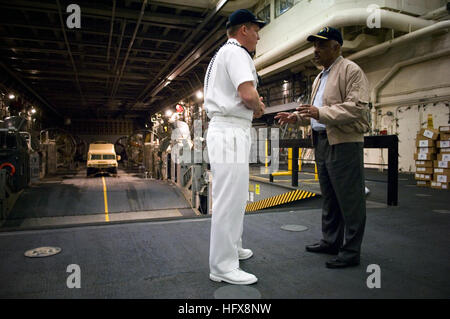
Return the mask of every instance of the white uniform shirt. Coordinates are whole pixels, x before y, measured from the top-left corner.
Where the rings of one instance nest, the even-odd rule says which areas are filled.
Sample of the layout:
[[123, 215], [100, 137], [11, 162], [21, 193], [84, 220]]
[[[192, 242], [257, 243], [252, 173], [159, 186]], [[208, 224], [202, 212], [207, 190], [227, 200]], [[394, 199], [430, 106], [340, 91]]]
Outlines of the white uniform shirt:
[[240, 44], [236, 39], [229, 39], [218, 51], [209, 64], [205, 77], [204, 86], [204, 107], [210, 120], [216, 115], [221, 116], [231, 116], [246, 119], [252, 122], [253, 116], [253, 110], [247, 108], [244, 104], [238, 93], [238, 87], [241, 83], [251, 81], [256, 88], [258, 79], [254, 63], [248, 52]]

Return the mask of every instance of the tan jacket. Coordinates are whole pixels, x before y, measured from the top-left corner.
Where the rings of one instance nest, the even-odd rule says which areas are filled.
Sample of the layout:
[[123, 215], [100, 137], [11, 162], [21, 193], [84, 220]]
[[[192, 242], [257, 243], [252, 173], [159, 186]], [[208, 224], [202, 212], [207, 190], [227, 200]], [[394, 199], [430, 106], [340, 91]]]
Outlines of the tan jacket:
[[[323, 107], [319, 107], [319, 118], [318, 122], [326, 125], [327, 136], [330, 145], [349, 142], [364, 142], [364, 133], [368, 133], [370, 125], [368, 120], [369, 110], [369, 84], [367, 78], [361, 68], [355, 63], [340, 56], [331, 68], [323, 95]], [[318, 89], [322, 72], [316, 78], [312, 86], [311, 105], [314, 100], [316, 93]], [[310, 124], [310, 119], [305, 119], [296, 112], [297, 120], [297, 125], [305, 126]]]

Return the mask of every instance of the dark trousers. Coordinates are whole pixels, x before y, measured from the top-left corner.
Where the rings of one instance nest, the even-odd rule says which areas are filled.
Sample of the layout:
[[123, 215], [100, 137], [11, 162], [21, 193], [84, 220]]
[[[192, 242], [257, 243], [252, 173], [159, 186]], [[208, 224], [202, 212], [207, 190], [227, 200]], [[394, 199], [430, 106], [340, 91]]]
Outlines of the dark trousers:
[[366, 213], [365, 190], [363, 158], [363, 143], [343, 143], [330, 146], [326, 134], [319, 134], [314, 132], [315, 157], [323, 200], [322, 217], [322, 231], [323, 235], [322, 244], [333, 247], [339, 248], [339, 259], [347, 261], [359, 261], [362, 241], [365, 227]]

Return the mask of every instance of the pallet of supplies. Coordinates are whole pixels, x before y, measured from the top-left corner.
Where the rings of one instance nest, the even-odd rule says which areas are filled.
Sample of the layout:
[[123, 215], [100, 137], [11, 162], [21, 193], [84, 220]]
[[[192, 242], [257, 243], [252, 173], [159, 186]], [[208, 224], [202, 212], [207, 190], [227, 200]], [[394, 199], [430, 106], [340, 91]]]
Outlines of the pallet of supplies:
[[449, 189], [450, 179], [450, 126], [439, 126], [439, 139], [434, 142], [438, 151], [437, 158], [433, 163], [433, 179], [431, 183], [430, 187], [437, 189]]
[[415, 177], [417, 186], [426, 187], [431, 187], [431, 181], [433, 180], [434, 170], [433, 163], [437, 158], [438, 149], [436, 142], [438, 139], [441, 131], [430, 128], [425, 128], [420, 130], [416, 136], [416, 152], [414, 153], [415, 165], [416, 163]]

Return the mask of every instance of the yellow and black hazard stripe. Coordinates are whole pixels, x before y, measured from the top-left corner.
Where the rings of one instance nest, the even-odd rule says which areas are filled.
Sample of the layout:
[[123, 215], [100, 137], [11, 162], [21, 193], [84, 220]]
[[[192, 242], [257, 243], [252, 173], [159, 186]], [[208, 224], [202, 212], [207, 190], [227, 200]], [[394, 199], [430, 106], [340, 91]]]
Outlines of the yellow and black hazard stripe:
[[246, 212], [257, 211], [266, 208], [276, 206], [287, 203], [308, 198], [317, 196], [316, 194], [311, 192], [300, 190], [294, 190], [286, 193], [275, 196], [270, 197], [259, 201], [247, 204], [246, 208]]

